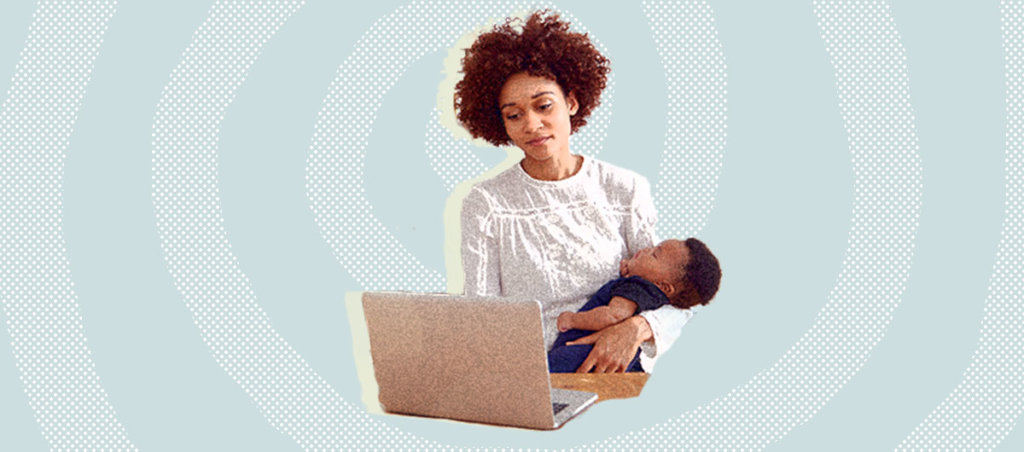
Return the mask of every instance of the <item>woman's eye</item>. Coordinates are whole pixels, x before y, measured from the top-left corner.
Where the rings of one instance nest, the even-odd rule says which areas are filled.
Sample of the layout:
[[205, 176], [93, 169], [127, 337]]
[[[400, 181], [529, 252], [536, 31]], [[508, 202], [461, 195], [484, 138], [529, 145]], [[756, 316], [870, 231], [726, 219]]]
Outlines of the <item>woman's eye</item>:
[[518, 118], [520, 116], [517, 114], [511, 114], [506, 116], [506, 120], [514, 120]]
[[549, 104], [544, 104], [538, 107], [541, 110], [546, 110], [552, 106], [552, 104], [548, 103]]

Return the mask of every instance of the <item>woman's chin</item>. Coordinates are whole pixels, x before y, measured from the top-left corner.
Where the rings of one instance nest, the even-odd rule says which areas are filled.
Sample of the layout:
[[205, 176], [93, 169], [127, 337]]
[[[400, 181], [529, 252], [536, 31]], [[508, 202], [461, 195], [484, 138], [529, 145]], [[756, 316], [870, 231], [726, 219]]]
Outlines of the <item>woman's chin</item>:
[[543, 164], [551, 161], [553, 156], [552, 152], [545, 148], [529, 147], [521, 147], [524, 152], [525, 158], [531, 162], [531, 164]]

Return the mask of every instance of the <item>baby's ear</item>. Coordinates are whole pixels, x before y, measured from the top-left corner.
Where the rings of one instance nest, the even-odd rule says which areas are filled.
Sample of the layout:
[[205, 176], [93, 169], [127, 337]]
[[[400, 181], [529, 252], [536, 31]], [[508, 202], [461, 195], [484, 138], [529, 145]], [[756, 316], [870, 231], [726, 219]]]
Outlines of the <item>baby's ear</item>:
[[674, 284], [665, 282], [660, 282], [655, 284], [666, 296], [671, 299], [676, 293], [676, 289]]

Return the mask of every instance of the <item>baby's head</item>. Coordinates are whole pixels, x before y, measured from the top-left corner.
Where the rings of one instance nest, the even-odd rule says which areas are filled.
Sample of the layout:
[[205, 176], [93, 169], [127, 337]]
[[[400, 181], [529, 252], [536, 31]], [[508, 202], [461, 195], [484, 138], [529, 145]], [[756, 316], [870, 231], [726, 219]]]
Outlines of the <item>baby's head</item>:
[[642, 249], [630, 258], [620, 261], [620, 272], [621, 276], [639, 276], [659, 287], [668, 297], [671, 304], [683, 309], [698, 305], [707, 305], [717, 292], [721, 277], [721, 270], [717, 259], [702, 241], [690, 237], [684, 241], [672, 239], [666, 240], [653, 247]]

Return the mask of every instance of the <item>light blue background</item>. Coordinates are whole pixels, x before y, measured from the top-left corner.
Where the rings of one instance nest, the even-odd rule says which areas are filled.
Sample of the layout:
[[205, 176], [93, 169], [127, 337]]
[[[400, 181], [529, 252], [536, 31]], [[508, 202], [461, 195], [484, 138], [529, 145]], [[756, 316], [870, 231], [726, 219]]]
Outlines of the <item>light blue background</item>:
[[[728, 69], [728, 137], [714, 207], [700, 235], [721, 258], [725, 274], [718, 299], [691, 322], [638, 399], [602, 403], [557, 432], [532, 432], [410, 418], [376, 417], [420, 436], [456, 446], [570, 446], [638, 430], [714, 400], [776, 361], [810, 326], [835, 283], [847, 245], [853, 200], [853, 172], [831, 67], [810, 2], [710, 2]], [[103, 386], [133, 444], [148, 450], [289, 450], [296, 444], [271, 428], [254, 404], [214, 361], [172, 281], [160, 249], [151, 196], [151, 127], [161, 92], [210, 6], [204, 2], [122, 2], [111, 20], [72, 134], [64, 172], [64, 236], [89, 346]], [[923, 173], [921, 214], [908, 286], [887, 333], [862, 369], [818, 414], [770, 448], [781, 450], [877, 450], [894, 448], [955, 388], [977, 345], [983, 306], [999, 240], [1004, 194], [1005, 89], [998, 2], [899, 1], [891, 8], [907, 57]], [[338, 2], [310, 1], [269, 40], [226, 114], [220, 133], [219, 175], [222, 209], [232, 249], [275, 329], [348, 401], [360, 401], [343, 301], [344, 292], [361, 289], [332, 256], [315, 223], [305, 191], [305, 167], [314, 125], [331, 81], [361, 35], [405, 2], [379, 1], [350, 6]], [[449, 193], [430, 168], [424, 148], [424, 133], [440, 80], [442, 53], [418, 59], [383, 99], [368, 146], [365, 175], [367, 196], [380, 220], [425, 265], [444, 273], [441, 212]], [[665, 76], [640, 2], [598, 8], [567, 0], [556, 7], [573, 15], [606, 47], [615, 73], [614, 110], [601, 158], [639, 171], [656, 185], [667, 113]], [[35, 450], [48, 448], [31, 412], [11, 352], [0, 353], [0, 449]], [[36, 5], [23, 1], [4, 4], [0, 13], [0, 80], [10, 81]], [[1000, 450], [1024, 450], [1023, 436], [1018, 428], [1000, 446]], [[503, 151], [476, 149], [485, 162], [497, 164]]]

